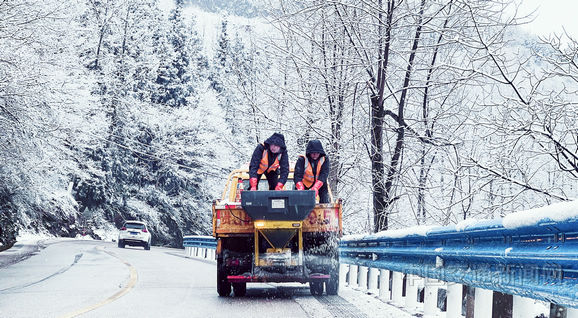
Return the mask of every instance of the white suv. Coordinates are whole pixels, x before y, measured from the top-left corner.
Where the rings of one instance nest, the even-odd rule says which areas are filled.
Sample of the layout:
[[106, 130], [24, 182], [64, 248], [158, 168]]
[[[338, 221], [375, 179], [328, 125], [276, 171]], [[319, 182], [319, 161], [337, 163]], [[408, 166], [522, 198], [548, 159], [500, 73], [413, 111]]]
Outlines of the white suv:
[[126, 245], [135, 246], [143, 246], [145, 250], [150, 250], [151, 235], [147, 228], [146, 224], [144, 222], [136, 221], [126, 221], [122, 228], [120, 229], [118, 239], [118, 247], [123, 249]]

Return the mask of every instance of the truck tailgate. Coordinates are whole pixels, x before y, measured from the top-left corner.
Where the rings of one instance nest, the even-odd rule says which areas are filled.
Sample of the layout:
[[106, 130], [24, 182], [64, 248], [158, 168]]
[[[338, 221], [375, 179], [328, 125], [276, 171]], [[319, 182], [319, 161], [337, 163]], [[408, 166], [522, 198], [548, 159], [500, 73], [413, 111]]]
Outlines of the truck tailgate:
[[[213, 205], [213, 235], [241, 234], [254, 234], [254, 229], [253, 221], [239, 204]], [[306, 218], [303, 222], [303, 232], [341, 232], [342, 227], [341, 220], [341, 204], [317, 204], [316, 206]]]

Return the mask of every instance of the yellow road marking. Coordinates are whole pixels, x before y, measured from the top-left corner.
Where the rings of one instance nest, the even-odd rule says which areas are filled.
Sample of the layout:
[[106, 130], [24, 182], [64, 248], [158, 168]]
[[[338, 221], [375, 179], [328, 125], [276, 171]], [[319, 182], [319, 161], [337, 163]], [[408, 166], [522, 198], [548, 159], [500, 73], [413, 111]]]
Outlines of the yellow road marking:
[[119, 291], [106, 299], [96, 304], [88, 306], [84, 308], [71, 313], [66, 314], [60, 317], [62, 318], [70, 318], [75, 317], [93, 310], [112, 302], [116, 300], [121, 297], [127, 293], [133, 288], [137, 281], [138, 277], [136, 269], [132, 265], [111, 252], [104, 250], [104, 252], [118, 259], [123, 263], [129, 268], [130, 274], [127, 285]]

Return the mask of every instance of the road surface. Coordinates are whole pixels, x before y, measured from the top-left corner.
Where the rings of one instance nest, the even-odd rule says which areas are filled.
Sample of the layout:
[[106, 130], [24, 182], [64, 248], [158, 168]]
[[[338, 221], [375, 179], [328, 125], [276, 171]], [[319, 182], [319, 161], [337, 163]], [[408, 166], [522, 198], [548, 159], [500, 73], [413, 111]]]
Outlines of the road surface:
[[61, 240], [43, 240], [37, 245], [16, 245], [13, 249], [0, 253], [0, 317], [268, 317], [394, 317], [409, 316], [404, 312], [389, 307], [372, 297], [356, 291], [348, 290], [340, 292], [340, 296], [311, 296], [307, 284], [248, 284], [246, 297], [218, 297], [216, 290], [216, 266], [214, 261], [185, 257], [184, 250], [154, 247], [149, 252], [140, 247], [118, 248], [115, 243], [89, 240]]

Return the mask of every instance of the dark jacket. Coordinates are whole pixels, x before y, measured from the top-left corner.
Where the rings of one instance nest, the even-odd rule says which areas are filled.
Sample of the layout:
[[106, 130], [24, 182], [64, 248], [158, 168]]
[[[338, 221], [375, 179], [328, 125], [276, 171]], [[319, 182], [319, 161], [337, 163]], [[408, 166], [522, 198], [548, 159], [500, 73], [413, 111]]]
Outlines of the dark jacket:
[[[314, 173], [317, 171], [317, 165], [319, 160], [323, 157], [325, 157], [325, 161], [321, 169], [319, 176], [316, 176], [314, 183], [318, 180], [322, 181], [325, 186], [329, 173], [329, 168], [330, 164], [329, 159], [326, 155], [323, 149], [321, 142], [318, 140], [312, 140], [308, 142], [306, 149], [306, 155], [308, 159], [312, 166]], [[297, 161], [294, 168], [294, 179], [295, 183], [302, 181], [303, 179], [305, 168], [305, 159], [300, 156]], [[318, 160], [313, 161], [309, 155], [314, 152], [320, 153]]]
[[[285, 143], [284, 136], [279, 133], [275, 133], [271, 136], [265, 140], [264, 145], [260, 144], [256, 147], [254, 151], [250, 162], [249, 171], [250, 178], [257, 178], [259, 174], [257, 174], [263, 153], [265, 149], [269, 150], [269, 146], [272, 144], [277, 145], [281, 147], [280, 154], [281, 152], [280, 165], [279, 169], [280, 173], [279, 182], [285, 184], [287, 180], [289, 172], [289, 165], [288, 156]], [[274, 161], [278, 154], [274, 154], [270, 151], [268, 151], [268, 161], [271, 165]]]

